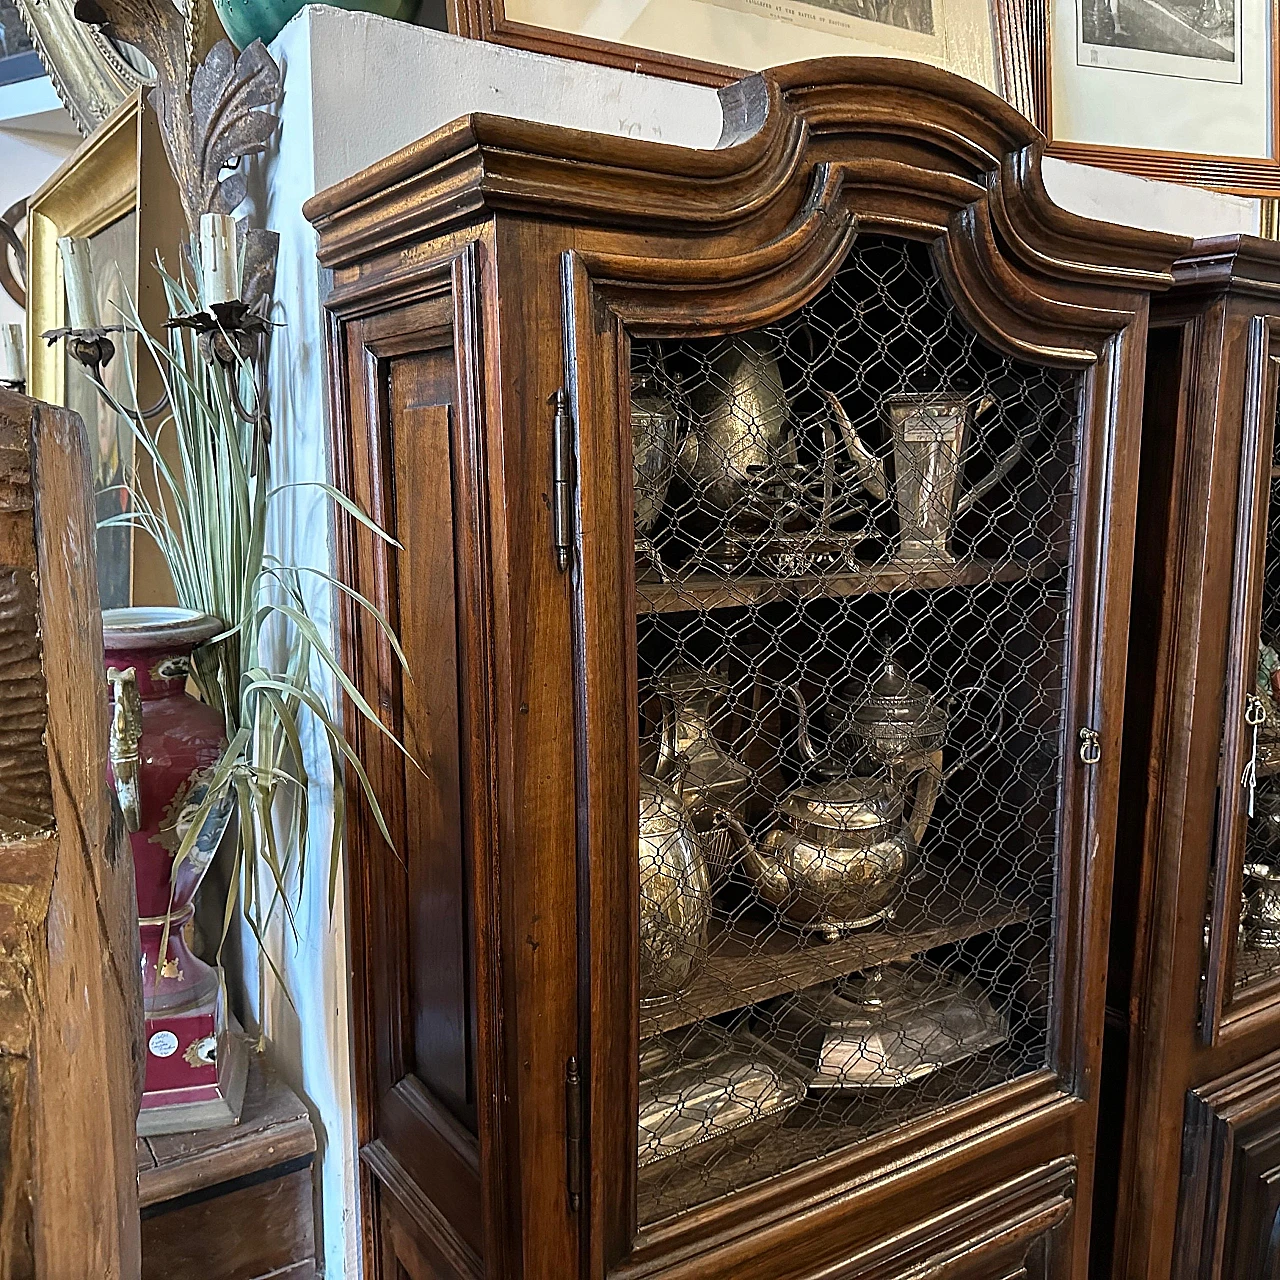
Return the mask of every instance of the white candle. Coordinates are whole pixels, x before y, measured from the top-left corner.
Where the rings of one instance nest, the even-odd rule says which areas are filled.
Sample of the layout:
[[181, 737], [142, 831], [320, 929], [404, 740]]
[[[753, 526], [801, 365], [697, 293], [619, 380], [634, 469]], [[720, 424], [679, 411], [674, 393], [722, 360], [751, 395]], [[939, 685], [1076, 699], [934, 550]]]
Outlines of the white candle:
[[100, 327], [96, 303], [89, 240], [63, 236], [57, 241], [62, 260], [67, 302], [68, 327], [78, 330], [96, 329]]
[[0, 325], [0, 382], [9, 383], [26, 382], [23, 334], [23, 328], [21, 324], [8, 323]]
[[236, 229], [234, 219], [226, 214], [206, 213], [201, 215], [199, 230], [199, 249], [204, 303], [206, 307], [239, 299], [240, 295]]

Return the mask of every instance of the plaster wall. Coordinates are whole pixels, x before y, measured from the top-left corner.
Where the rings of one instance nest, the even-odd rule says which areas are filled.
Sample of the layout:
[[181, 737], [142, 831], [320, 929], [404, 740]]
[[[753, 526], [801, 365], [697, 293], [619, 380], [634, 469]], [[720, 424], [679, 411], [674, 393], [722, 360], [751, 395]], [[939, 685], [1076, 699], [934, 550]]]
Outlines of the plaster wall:
[[[42, 77], [0, 86], [0, 214], [16, 202], [31, 195], [79, 145], [81, 139], [69, 115], [62, 107], [48, 77]], [[24, 311], [0, 289], [0, 323], [21, 323]]]
[[[329, 283], [315, 261], [315, 235], [300, 213], [305, 199], [464, 113], [481, 111], [701, 148], [715, 147], [722, 125], [718, 97], [712, 90], [465, 40], [367, 15], [314, 6], [303, 9], [271, 46], [286, 75], [278, 148], [254, 173], [255, 217], [281, 234], [276, 320], [286, 322], [273, 339], [270, 374], [277, 482], [328, 480], [323, 299]], [[333, 792], [325, 749], [311, 741], [312, 835], [295, 937], [280, 938], [282, 983], [266, 973], [259, 1002], [250, 946], [245, 991], [251, 1017], [261, 1021], [274, 1063], [307, 1101], [318, 1130], [318, 1225], [323, 1266], [329, 1278], [358, 1276], [358, 1230], [344, 881], [339, 875], [332, 915], [327, 901], [327, 863]], [[1258, 204], [1052, 161], [1044, 175], [1056, 200], [1076, 212], [1158, 229], [1201, 235], [1258, 228]], [[332, 528], [327, 499], [315, 490], [295, 490], [270, 533], [274, 547], [321, 571], [331, 568]], [[323, 630], [330, 625], [330, 597], [322, 578], [314, 577], [311, 607]]]

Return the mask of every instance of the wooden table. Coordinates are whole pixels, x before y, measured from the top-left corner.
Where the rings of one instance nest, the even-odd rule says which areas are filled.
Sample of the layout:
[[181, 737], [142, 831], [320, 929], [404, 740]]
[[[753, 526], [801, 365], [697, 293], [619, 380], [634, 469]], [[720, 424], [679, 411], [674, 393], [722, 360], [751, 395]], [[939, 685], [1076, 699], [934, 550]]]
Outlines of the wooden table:
[[310, 1280], [315, 1275], [312, 1171], [316, 1142], [309, 1116], [298, 1097], [254, 1053], [251, 1058], [241, 1123], [237, 1126], [137, 1139], [143, 1280], [165, 1280], [188, 1275], [210, 1280]]

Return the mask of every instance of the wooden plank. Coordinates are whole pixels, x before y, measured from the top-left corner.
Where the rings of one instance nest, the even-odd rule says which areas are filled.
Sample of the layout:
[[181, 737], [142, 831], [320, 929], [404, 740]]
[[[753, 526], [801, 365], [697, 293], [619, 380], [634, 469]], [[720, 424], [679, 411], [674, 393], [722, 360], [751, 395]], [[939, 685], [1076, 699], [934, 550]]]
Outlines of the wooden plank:
[[0, 1168], [0, 1277], [90, 1275], [108, 1280], [133, 1280], [140, 1268], [134, 1128], [141, 1088], [142, 1017], [132, 860], [106, 788], [107, 722], [101, 629], [94, 558], [88, 443], [77, 416], [0, 390], [0, 576], [0, 721], [7, 726], [0, 754], [0, 857], [0, 1138], [6, 1157]]
[[696, 611], [744, 607], [783, 601], [797, 603], [809, 600], [920, 590], [940, 590], [953, 587], [1018, 582], [1047, 577], [1056, 562], [1046, 558], [1034, 561], [973, 561], [942, 565], [895, 563], [880, 565], [869, 564], [852, 571], [790, 576], [745, 575], [737, 578], [704, 572], [666, 582], [637, 582], [639, 614]]
[[314, 1275], [313, 1193], [310, 1168], [266, 1180], [236, 1187], [225, 1194], [201, 1197], [168, 1211], [151, 1214], [143, 1221], [143, 1255], [142, 1280], [172, 1280], [176, 1277], [198, 1277], [202, 1280], [277, 1280], [282, 1275], [300, 1280]]
[[810, 939], [780, 924], [776, 916], [762, 911], [739, 914], [733, 921], [713, 920], [708, 959], [697, 978], [670, 1003], [641, 1009], [641, 1037], [675, 1029], [720, 1014], [854, 973], [871, 966], [908, 958], [940, 945], [955, 943], [1029, 918], [1028, 906], [1003, 899], [977, 885], [960, 894], [936, 885], [914, 887], [893, 919], [829, 943]]
[[140, 1207], [145, 1208], [213, 1186], [256, 1173], [314, 1153], [316, 1146], [315, 1133], [305, 1106], [293, 1091], [255, 1053], [251, 1058], [240, 1124], [216, 1129], [156, 1136], [138, 1140], [136, 1157]]

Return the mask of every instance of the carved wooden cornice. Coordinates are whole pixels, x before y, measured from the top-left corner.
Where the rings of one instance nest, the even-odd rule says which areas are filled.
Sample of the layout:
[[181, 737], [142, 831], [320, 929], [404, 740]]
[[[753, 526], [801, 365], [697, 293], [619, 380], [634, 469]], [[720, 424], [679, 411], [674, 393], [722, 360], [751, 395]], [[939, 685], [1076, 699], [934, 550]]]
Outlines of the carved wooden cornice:
[[1176, 261], [1173, 269], [1176, 284], [1180, 292], [1185, 289], [1220, 291], [1226, 290], [1271, 299], [1280, 298], [1280, 242], [1239, 234], [1200, 239], [1194, 242], [1191, 252]]
[[893, 59], [830, 59], [796, 64], [756, 75], [724, 89], [725, 125], [721, 148], [707, 151], [612, 137], [481, 114], [465, 116], [308, 201], [303, 211], [319, 230], [321, 262], [333, 268], [482, 219], [493, 211], [526, 212], [682, 238], [700, 235], [690, 253], [715, 256], [714, 235], [760, 216], [793, 222], [811, 196], [809, 174], [816, 163], [838, 164], [842, 197], [864, 227], [928, 238], [944, 233], [960, 210], [984, 203], [988, 211], [971, 219], [973, 231], [1030, 276], [1127, 289], [1162, 289], [1173, 284], [1172, 263], [1191, 249], [1188, 239], [1095, 222], [1060, 209], [1049, 196], [1039, 175], [1044, 136], [1006, 103], [979, 86], [933, 67]]

